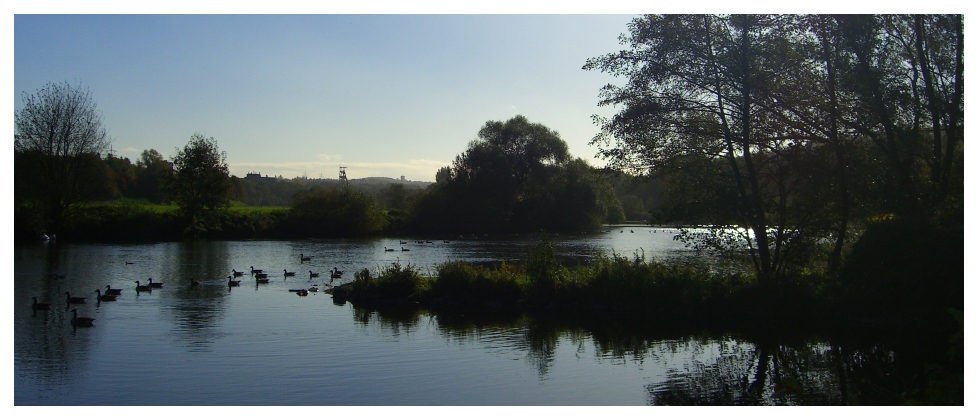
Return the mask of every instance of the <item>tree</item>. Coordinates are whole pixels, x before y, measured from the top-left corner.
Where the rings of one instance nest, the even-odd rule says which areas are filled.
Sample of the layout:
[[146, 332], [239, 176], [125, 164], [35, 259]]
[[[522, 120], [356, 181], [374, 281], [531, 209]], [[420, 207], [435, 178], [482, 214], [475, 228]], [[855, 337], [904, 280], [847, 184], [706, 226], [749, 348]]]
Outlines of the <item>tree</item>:
[[174, 168], [159, 152], [154, 149], [149, 149], [143, 151], [136, 163], [136, 177], [133, 195], [140, 198], [144, 198], [154, 203], [161, 203], [166, 199], [165, 190], [166, 186], [171, 182], [174, 175]]
[[556, 132], [539, 123], [531, 123], [521, 114], [507, 121], [489, 121], [479, 130], [477, 140], [470, 142], [466, 151], [457, 156], [453, 164], [438, 171], [436, 181], [428, 193], [418, 199], [414, 208], [418, 228], [426, 231], [496, 233], [504, 231], [577, 230], [592, 228], [605, 221], [623, 219], [621, 208], [609, 183], [584, 162], [572, 160], [565, 143]]
[[225, 153], [219, 151], [216, 141], [212, 138], [205, 138], [202, 134], [195, 133], [183, 150], [177, 150], [173, 158], [175, 174], [168, 188], [188, 222], [187, 231], [196, 234], [204, 232], [216, 224], [214, 218], [219, 211], [226, 209], [230, 201], [231, 187]]
[[327, 237], [364, 235], [379, 232], [384, 226], [384, 218], [374, 199], [361, 191], [347, 186], [342, 188], [330, 189], [319, 186], [315, 186], [307, 190], [298, 192], [293, 196], [292, 207], [292, 217], [297, 223], [297, 229], [301, 230], [304, 234], [316, 237]]
[[36, 200], [43, 212], [49, 229], [55, 232], [59, 230], [67, 214], [75, 203], [92, 199], [104, 193], [105, 167], [99, 157], [110, 145], [101, 115], [88, 89], [64, 83], [48, 83], [35, 94], [22, 93], [23, 108], [15, 112], [15, 165], [19, 166], [15, 183], [24, 183], [25, 187], [17, 189], [28, 193], [22, 198]]
[[[832, 244], [828, 253], [831, 270], [837, 270], [854, 221], [887, 212], [922, 219], [929, 209], [960, 209], [962, 159], [963, 24], [961, 16], [691, 15], [652, 15], [634, 19], [622, 40], [630, 49], [588, 60], [583, 68], [625, 77], [629, 81], [623, 86], [608, 85], [601, 90], [601, 104], [622, 107], [613, 118], [594, 118], [603, 131], [592, 140], [613, 168], [664, 179], [674, 215], [683, 214], [714, 224], [711, 234], [685, 237], [716, 248], [746, 247], [762, 283], [811, 259], [824, 244]], [[733, 231], [741, 237], [735, 242], [721, 237]], [[746, 228], [730, 231], [730, 224]]]

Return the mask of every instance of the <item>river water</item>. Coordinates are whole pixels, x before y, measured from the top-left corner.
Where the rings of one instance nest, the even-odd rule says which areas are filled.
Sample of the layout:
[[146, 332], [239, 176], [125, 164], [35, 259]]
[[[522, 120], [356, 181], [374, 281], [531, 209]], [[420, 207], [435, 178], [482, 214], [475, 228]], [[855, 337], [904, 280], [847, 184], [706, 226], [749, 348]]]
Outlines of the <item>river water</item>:
[[[537, 320], [527, 316], [505, 319], [468, 319], [423, 312], [381, 313], [333, 303], [328, 294], [314, 293], [301, 297], [288, 290], [325, 284], [331, 267], [347, 272], [340, 281], [351, 281], [354, 270], [380, 267], [393, 261], [415, 265], [423, 272], [433, 272], [435, 265], [452, 259], [477, 262], [518, 260], [540, 238], [533, 236], [453, 238], [391, 238], [354, 240], [242, 241], [129, 244], [33, 244], [14, 247], [14, 401], [16, 405], [632, 405], [663, 404], [840, 404], [852, 398], [847, 371], [867, 363], [888, 363], [889, 351], [846, 351], [815, 338], [789, 343], [760, 343], [729, 333], [673, 332], [635, 334], [615, 327], [596, 329]], [[610, 226], [602, 233], [550, 237], [557, 251], [568, 262], [585, 262], [601, 253], [664, 259], [697, 258], [672, 238], [676, 230], [638, 226]], [[227, 288], [227, 277], [233, 269], [247, 272], [252, 266], [269, 272], [269, 284], [258, 284], [246, 273], [240, 287]], [[123, 288], [117, 301], [97, 303], [95, 289]], [[72, 328], [72, 309], [95, 320], [92, 328]], [[137, 294], [136, 282], [151, 279], [164, 287]], [[32, 296], [52, 304], [52, 310], [32, 311]], [[88, 298], [86, 304], [67, 305], [65, 292]], [[780, 392], [783, 384], [791, 384], [789, 393]], [[310, 278], [309, 271], [322, 273], [320, 278]], [[191, 278], [203, 283], [191, 289]], [[285, 278], [283, 269], [297, 273]], [[301, 263], [300, 253], [312, 259]]]

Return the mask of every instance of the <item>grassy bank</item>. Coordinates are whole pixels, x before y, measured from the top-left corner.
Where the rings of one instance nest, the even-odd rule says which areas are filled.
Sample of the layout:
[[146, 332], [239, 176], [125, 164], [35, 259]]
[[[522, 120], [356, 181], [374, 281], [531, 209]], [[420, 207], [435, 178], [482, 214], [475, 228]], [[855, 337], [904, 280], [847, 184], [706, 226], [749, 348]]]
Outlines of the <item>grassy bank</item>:
[[[60, 239], [80, 241], [170, 241], [187, 239], [187, 223], [176, 205], [166, 205], [152, 204], [138, 201], [120, 200], [109, 202], [81, 204], [74, 208], [61, 232], [57, 232]], [[238, 205], [229, 207], [226, 211], [215, 214], [208, 222], [207, 238], [218, 239], [282, 238], [288, 237], [292, 227], [289, 223], [289, 207], [253, 207]]]

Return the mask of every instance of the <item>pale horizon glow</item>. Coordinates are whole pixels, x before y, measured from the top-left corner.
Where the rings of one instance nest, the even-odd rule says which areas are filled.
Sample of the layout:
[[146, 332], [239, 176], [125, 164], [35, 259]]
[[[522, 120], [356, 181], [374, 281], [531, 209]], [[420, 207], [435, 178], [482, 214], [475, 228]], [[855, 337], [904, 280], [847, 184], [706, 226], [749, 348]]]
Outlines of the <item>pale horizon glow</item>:
[[615, 80], [606, 74], [581, 70], [587, 58], [622, 50], [617, 39], [633, 16], [624, 15], [14, 15], [14, 110], [22, 108], [21, 93], [32, 94], [49, 82], [67, 82], [89, 88], [105, 120], [115, 154], [136, 161], [143, 150], [154, 149], [169, 159], [197, 133], [214, 138], [226, 156], [232, 175], [242, 177], [251, 172], [284, 177], [337, 178], [340, 165], [351, 179], [377, 176], [432, 182], [438, 169], [452, 163], [487, 121], [504, 121], [519, 114], [559, 132], [573, 156], [603, 166], [595, 157], [598, 148], [587, 144], [599, 131], [590, 116], [614, 114], [614, 108], [597, 106], [599, 88]]

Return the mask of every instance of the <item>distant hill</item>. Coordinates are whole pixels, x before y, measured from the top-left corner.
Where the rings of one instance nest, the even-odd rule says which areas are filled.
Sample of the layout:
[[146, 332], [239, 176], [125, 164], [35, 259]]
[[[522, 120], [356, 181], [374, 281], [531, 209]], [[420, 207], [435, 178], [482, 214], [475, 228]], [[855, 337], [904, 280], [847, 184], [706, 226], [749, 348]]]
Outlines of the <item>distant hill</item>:
[[[236, 199], [252, 206], [287, 206], [291, 205], [292, 196], [297, 192], [305, 190], [314, 186], [320, 186], [328, 188], [340, 188], [344, 183], [338, 179], [321, 178], [317, 179], [299, 178], [288, 179], [271, 176], [262, 176], [255, 174], [242, 178], [233, 177]], [[434, 183], [430, 182], [405, 180], [386, 177], [368, 177], [348, 180], [350, 186], [359, 189], [365, 193], [372, 196], [381, 204], [384, 200], [383, 192], [392, 184], [402, 184], [407, 189], [412, 190], [425, 188]]]

